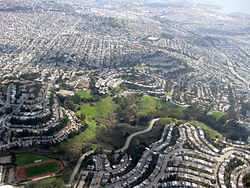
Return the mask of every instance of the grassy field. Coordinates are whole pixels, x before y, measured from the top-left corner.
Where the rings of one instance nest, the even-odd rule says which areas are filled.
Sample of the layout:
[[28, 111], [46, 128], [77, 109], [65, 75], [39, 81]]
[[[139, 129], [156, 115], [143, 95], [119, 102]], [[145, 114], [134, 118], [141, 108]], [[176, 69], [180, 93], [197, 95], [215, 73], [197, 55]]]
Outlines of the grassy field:
[[15, 163], [16, 165], [21, 166], [26, 165], [32, 163], [36, 162], [34, 161], [42, 160], [42, 161], [50, 159], [48, 157], [40, 155], [29, 153], [19, 153], [15, 155], [16, 158]]
[[36, 176], [38, 176], [37, 177], [46, 175], [49, 173], [57, 173], [61, 170], [63, 166], [61, 165], [60, 161], [55, 160], [46, 156], [40, 155], [35, 154], [26, 152], [27, 153], [19, 153], [15, 154], [15, 164], [17, 165], [16, 170], [16, 176], [18, 181], [25, 181]]
[[[80, 102], [76, 113], [87, 127], [79, 134], [75, 136], [60, 144], [59, 145], [60, 151], [67, 153], [75, 154], [79, 155], [82, 151], [85, 144], [102, 145], [111, 147], [109, 146], [114, 142], [109, 139], [105, 139], [101, 134], [114, 134], [119, 131], [113, 127], [119, 123], [119, 118], [118, 114], [122, 117], [127, 117], [123, 123], [131, 124], [130, 122], [138, 124], [143, 125], [143, 121], [148, 122], [147, 118], [160, 117], [164, 118], [160, 120], [160, 124], [168, 124], [174, 121], [178, 125], [186, 122], [181, 120], [185, 115], [185, 113], [189, 113], [186, 108], [175, 104], [171, 102], [164, 101], [154, 97], [146, 95], [139, 95], [135, 96], [132, 96], [125, 99], [114, 99], [110, 96], [98, 98], [100, 99], [96, 102]], [[208, 135], [211, 139], [215, 139], [221, 137], [219, 133], [205, 125], [197, 122], [193, 122], [191, 123], [202, 128]], [[117, 137], [113, 136], [111, 138], [115, 140], [115, 141], [119, 140]], [[106, 130], [112, 128], [111, 133]], [[114, 144], [114, 147], [117, 147], [117, 144]], [[123, 136], [120, 134], [121, 138]]]
[[217, 121], [221, 119], [221, 118], [225, 116], [225, 113], [224, 112], [216, 111], [211, 111], [213, 112], [209, 112], [208, 115], [209, 115], [214, 119]]
[[28, 178], [31, 177], [37, 176], [49, 173], [58, 173], [56, 172], [60, 171], [60, 165], [56, 162], [52, 162], [50, 163], [45, 163], [40, 165], [28, 167], [26, 170], [26, 174]]
[[81, 114], [85, 116], [88, 120], [91, 119], [96, 120], [99, 118], [108, 118], [113, 112], [114, 114], [115, 108], [116, 110], [116, 105], [113, 101], [112, 97], [109, 96], [109, 97], [102, 98], [101, 100], [95, 103], [85, 103], [81, 105], [79, 111], [77, 111], [77, 115], [80, 116]]
[[93, 98], [93, 96], [90, 90], [83, 90], [79, 91], [75, 94], [80, 97], [81, 100], [92, 100]]
[[78, 109], [77, 114], [80, 118], [81, 115], [85, 115], [83, 116], [87, 117], [91, 118], [96, 117], [97, 112], [96, 107], [95, 105], [91, 104], [83, 104], [82, 106], [81, 104], [79, 111]]
[[107, 97], [100, 99], [98, 102], [94, 103], [85, 103], [81, 104], [79, 109], [77, 112], [77, 116], [81, 117], [81, 115], [85, 117], [82, 123], [86, 125], [88, 127], [85, 129], [79, 134], [59, 144], [59, 150], [65, 152], [70, 153], [74, 155], [79, 155], [82, 151], [83, 146], [85, 143], [89, 143], [92, 141], [96, 141], [96, 138], [97, 132], [101, 130], [101, 128], [106, 126], [108, 120], [111, 119], [112, 114], [114, 113], [116, 108], [116, 104], [113, 101], [112, 97]]
[[161, 105], [160, 106], [158, 112], [159, 116], [167, 117], [171, 117], [179, 119], [182, 119], [183, 116], [186, 108], [183, 107], [172, 103], [170, 102], [163, 102], [159, 104]]
[[94, 97], [91, 92], [90, 90], [80, 90], [82, 91], [77, 91], [71, 98], [70, 96], [70, 101], [71, 101], [76, 105], [78, 105], [83, 102], [89, 102], [93, 100], [94, 98]]
[[155, 98], [150, 96], [144, 95], [146, 96], [142, 96], [139, 100], [138, 104], [137, 105], [137, 116], [146, 116], [151, 114], [156, 113], [158, 107], [158, 103], [159, 101]]
[[221, 134], [215, 130], [209, 127], [205, 124], [201, 122], [195, 121], [190, 121], [189, 123], [204, 130], [204, 131], [210, 139], [214, 141], [218, 139], [221, 139], [223, 137], [222, 134]]
[[[100, 143], [96, 137], [102, 138], [101, 133], [106, 131], [105, 129], [113, 124], [114, 118], [116, 120], [115, 113], [118, 108], [120, 104], [114, 102], [112, 96], [108, 96], [100, 99], [96, 102], [81, 103], [79, 108], [77, 112], [77, 117], [84, 117], [83, 123], [87, 125], [87, 127], [84, 131], [77, 135], [60, 144], [59, 147], [61, 151], [69, 152], [75, 154], [79, 154], [82, 150], [84, 143], [97, 144], [105, 144], [104, 142]], [[183, 112], [186, 109], [174, 104], [168, 102], [162, 101], [154, 97], [145, 95], [143, 96], [138, 96], [131, 104], [127, 101], [128, 105], [133, 105], [135, 106], [136, 111], [134, 112], [137, 117], [144, 117], [151, 116], [168, 117], [178, 117], [182, 116]], [[111, 142], [107, 139], [100, 139], [103, 141], [107, 141], [109, 146]], [[127, 108], [128, 111], [131, 108]], [[115, 128], [114, 131], [118, 131]]]
[[69, 154], [76, 156], [77, 156], [82, 152], [83, 144], [89, 142], [93, 140], [95, 140], [97, 132], [97, 126], [95, 121], [93, 120], [87, 120], [86, 123], [87, 123], [87, 127], [84, 131], [77, 135], [72, 138], [68, 139], [65, 141], [59, 144], [58, 147], [59, 151]]
[[116, 104], [113, 101], [112, 97], [108, 96], [110, 97], [107, 97], [102, 99], [98, 102], [97, 102], [96, 106], [97, 112], [97, 118], [109, 118], [107, 117], [113, 114], [111, 113], [114, 113], [116, 108], [117, 108]]

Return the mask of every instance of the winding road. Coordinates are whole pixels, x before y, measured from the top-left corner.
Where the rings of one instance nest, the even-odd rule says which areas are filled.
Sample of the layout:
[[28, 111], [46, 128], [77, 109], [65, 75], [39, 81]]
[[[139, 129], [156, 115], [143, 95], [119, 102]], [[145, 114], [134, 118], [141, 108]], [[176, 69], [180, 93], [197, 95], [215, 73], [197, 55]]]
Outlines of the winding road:
[[[157, 118], [152, 120], [151, 119], [149, 126], [144, 130], [136, 132], [132, 134], [127, 138], [125, 143], [123, 147], [115, 151], [117, 153], [126, 151], [130, 145], [131, 142], [134, 137], [139, 135], [144, 134], [152, 130], [153, 127], [155, 123], [156, 122], [161, 118]], [[71, 175], [69, 182], [66, 186], [69, 187], [71, 187], [75, 178], [75, 177], [79, 170], [83, 160], [88, 156], [94, 153], [94, 150], [91, 150], [91, 151], [84, 153], [79, 159]]]
[[151, 120], [149, 126], [144, 130], [136, 132], [132, 134], [127, 138], [125, 143], [123, 147], [115, 151], [115, 153], [124, 152], [128, 149], [133, 138], [139, 135], [144, 134], [152, 130], [153, 126], [154, 126], [155, 122], [159, 121], [160, 118], [156, 118], [156, 119]]
[[70, 180], [68, 184], [68, 185], [65, 186], [70, 187], [71, 187], [76, 175], [78, 172], [81, 166], [83, 160], [88, 156], [94, 153], [94, 150], [91, 150], [85, 153], [79, 158], [77, 163], [71, 175]]

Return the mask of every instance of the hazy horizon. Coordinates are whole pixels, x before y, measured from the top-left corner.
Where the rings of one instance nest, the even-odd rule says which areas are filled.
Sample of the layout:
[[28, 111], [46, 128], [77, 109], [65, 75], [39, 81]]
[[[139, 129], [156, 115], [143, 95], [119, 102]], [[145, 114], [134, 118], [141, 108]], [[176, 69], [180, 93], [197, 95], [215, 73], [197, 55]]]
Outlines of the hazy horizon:
[[224, 12], [229, 13], [239, 12], [243, 13], [250, 14], [250, 1], [248, 0], [216, 0], [195, 0], [195, 2], [200, 3], [210, 3], [215, 4], [220, 6]]

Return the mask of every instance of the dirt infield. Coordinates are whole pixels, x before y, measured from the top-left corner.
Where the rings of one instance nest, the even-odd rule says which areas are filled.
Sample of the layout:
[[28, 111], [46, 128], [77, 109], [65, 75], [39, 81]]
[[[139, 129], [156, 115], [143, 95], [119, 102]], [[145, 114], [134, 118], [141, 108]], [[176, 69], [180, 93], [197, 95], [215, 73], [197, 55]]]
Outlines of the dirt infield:
[[[45, 177], [50, 177], [54, 176], [58, 173], [62, 171], [63, 171], [64, 167], [63, 163], [61, 161], [50, 159], [52, 160], [48, 160], [40, 162], [29, 164], [30, 165], [18, 166], [16, 167], [15, 176], [17, 181], [20, 182], [31, 180], [39, 179]], [[32, 175], [33, 174], [35, 175]]]

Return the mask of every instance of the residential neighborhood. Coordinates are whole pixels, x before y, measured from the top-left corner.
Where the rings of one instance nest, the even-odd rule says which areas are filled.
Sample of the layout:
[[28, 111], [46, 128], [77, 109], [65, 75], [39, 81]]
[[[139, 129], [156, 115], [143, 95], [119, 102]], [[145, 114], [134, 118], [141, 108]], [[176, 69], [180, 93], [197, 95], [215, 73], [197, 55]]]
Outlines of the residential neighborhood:
[[149, 147], [145, 149], [141, 157], [135, 166], [131, 166], [131, 158], [125, 153], [119, 153], [119, 162], [111, 166], [106, 154], [92, 155], [92, 164], [88, 166], [84, 169], [80, 169], [74, 187], [80, 188], [88, 184], [92, 187], [99, 187], [103, 186], [112, 188], [123, 187], [135, 187], [139, 188], [148, 187], [152, 188], [155, 187], [159, 188], [168, 187], [219, 187], [223, 188], [228, 187], [243, 187], [243, 178], [249, 171], [250, 151], [250, 147], [242, 145], [241, 148], [233, 144], [227, 147], [227, 141], [223, 142], [219, 148], [213, 145], [206, 137], [204, 131], [189, 124], [182, 124], [180, 125], [170, 124], [165, 126], [161, 138], [156, 142], [152, 143]]
[[[242, 0], [230, 2], [219, 1], [215, 2], [194, 0], [44, 0], [0, 0], [0, 187], [41, 188], [163, 188], [171, 187], [203, 188], [250, 188], [250, 14], [245, 9], [250, 6], [246, 2], [242, 6]], [[228, 7], [237, 11], [225, 11]]]

